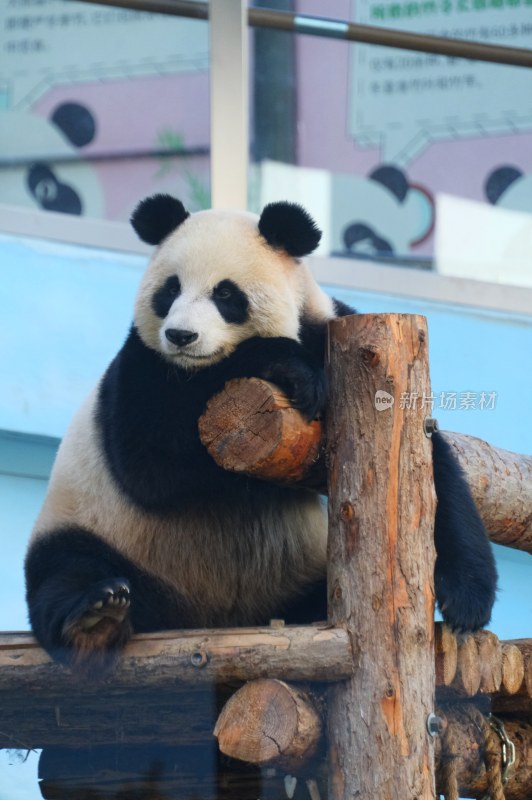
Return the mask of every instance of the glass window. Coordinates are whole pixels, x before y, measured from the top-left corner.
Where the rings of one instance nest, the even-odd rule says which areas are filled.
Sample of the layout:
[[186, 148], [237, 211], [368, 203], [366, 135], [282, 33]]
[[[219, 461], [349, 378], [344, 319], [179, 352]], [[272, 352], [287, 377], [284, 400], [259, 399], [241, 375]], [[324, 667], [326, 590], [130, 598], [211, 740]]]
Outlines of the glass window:
[[[325, 228], [320, 254], [366, 257], [434, 269], [446, 274], [532, 286], [530, 259], [532, 238], [532, 70], [411, 51], [350, 43], [336, 39], [254, 28], [253, 97], [254, 207], [283, 196], [304, 203]], [[525, 48], [532, 45], [529, 5], [498, 0], [359, 0], [336, 0], [325, 7], [319, 0], [277, 1], [277, 8], [418, 33], [427, 33]], [[267, 0], [254, 6], [275, 5]]]
[[0, 203], [114, 220], [127, 220], [136, 201], [152, 192], [171, 192], [183, 198], [192, 210], [209, 206], [209, 59], [207, 22], [63, 0], [13, 0], [0, 4], [0, 27], [4, 32], [0, 73]]

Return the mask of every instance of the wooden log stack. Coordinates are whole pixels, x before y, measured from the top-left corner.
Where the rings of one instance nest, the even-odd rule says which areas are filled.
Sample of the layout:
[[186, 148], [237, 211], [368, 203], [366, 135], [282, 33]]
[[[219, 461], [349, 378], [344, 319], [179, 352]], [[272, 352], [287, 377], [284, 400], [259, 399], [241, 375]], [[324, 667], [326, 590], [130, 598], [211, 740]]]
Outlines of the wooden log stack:
[[[227, 697], [243, 682], [274, 678], [283, 682], [317, 686], [321, 698], [325, 684], [344, 680], [353, 674], [353, 650], [345, 628], [287, 627], [211, 631], [165, 632], [135, 636], [126, 649], [114, 675], [102, 683], [79, 683], [69, 671], [52, 662], [29, 634], [0, 634], [0, 747], [13, 748], [18, 744], [29, 749], [55, 745], [102, 745], [120, 741], [145, 742], [149, 731], [156, 740], [167, 744], [198, 743], [209, 726], [207, 711], [202, 712], [201, 697]], [[436, 701], [439, 706], [465, 701], [479, 694], [489, 695], [495, 714], [519, 713], [532, 717], [532, 638], [502, 642], [486, 631], [470, 636], [454, 635], [447, 627], [438, 622], [435, 629], [436, 653], [435, 657]], [[482, 645], [489, 640], [489, 653]]]
[[[231, 698], [221, 712], [215, 731], [221, 751], [227, 755], [257, 765], [291, 769], [297, 775], [323, 774], [313, 761], [319, 746], [325, 719], [325, 711], [314, 695], [283, 683], [266, 680], [248, 683]], [[437, 709], [437, 734], [435, 738], [436, 790], [443, 795], [447, 789], [448, 773], [451, 766], [460, 795], [467, 797], [483, 797], [490, 788], [490, 760], [501, 759], [502, 743], [487, 717], [474, 704], [462, 703]], [[532, 794], [532, 722], [507, 718], [504, 722], [505, 731], [515, 747], [515, 762], [509, 772], [505, 792], [506, 800], [523, 800]]]

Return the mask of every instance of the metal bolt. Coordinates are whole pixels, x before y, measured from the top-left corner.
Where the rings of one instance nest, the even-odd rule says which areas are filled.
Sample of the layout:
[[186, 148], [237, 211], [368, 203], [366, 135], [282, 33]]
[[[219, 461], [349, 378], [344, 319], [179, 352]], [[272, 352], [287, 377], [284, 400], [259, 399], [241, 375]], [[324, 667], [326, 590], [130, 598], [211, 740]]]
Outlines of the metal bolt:
[[446, 724], [444, 719], [434, 713], [430, 713], [427, 718], [426, 724], [427, 730], [430, 736], [434, 737], [442, 733], [445, 728]]
[[190, 660], [193, 666], [200, 668], [206, 665], [208, 661], [208, 657], [206, 653], [202, 651], [196, 651], [190, 655]]
[[430, 417], [426, 417], [424, 421], [424, 432], [427, 437], [430, 438], [434, 432], [438, 432], [439, 428], [437, 419]]

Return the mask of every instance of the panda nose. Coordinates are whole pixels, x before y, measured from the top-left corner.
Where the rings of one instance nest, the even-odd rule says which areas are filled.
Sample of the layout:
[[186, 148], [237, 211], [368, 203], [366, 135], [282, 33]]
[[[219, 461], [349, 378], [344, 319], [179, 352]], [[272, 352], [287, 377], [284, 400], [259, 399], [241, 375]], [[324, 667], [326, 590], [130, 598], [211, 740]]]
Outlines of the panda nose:
[[199, 334], [188, 330], [178, 329], [167, 329], [165, 332], [165, 336], [171, 343], [181, 347], [185, 346], [197, 340]]

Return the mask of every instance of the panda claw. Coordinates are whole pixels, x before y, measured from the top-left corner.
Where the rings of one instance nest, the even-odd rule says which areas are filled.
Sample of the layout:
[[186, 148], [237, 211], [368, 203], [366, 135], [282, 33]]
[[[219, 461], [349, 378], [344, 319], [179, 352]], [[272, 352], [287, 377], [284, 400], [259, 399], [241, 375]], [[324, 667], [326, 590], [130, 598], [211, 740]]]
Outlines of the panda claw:
[[65, 621], [64, 630], [72, 631], [77, 628], [83, 631], [97, 630], [98, 624], [104, 620], [109, 621], [113, 620], [115, 625], [120, 625], [125, 621], [130, 605], [130, 591], [127, 583], [121, 579], [112, 584], [107, 581], [102, 584], [96, 584], [71, 612]]

